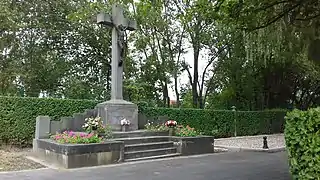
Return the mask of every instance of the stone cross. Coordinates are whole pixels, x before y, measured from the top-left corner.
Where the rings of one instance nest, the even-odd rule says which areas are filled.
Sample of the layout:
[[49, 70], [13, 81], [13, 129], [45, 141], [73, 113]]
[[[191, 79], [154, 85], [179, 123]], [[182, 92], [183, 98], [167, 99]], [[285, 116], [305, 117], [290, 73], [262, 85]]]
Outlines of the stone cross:
[[131, 31], [136, 30], [136, 21], [130, 20], [124, 17], [123, 10], [119, 5], [112, 5], [112, 14], [110, 15], [103, 13], [97, 14], [97, 23], [105, 25], [112, 28], [112, 51], [111, 74], [111, 100], [123, 100], [123, 62], [125, 54], [126, 43], [124, 39], [125, 31], [127, 30]]

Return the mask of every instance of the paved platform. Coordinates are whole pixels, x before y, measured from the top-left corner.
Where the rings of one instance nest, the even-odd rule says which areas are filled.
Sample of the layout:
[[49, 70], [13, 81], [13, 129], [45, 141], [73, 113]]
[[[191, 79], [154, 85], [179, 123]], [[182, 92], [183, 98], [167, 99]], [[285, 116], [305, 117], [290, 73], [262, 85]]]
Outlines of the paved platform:
[[113, 180], [146, 180], [150, 179], [155, 180], [268, 180], [272, 179], [283, 180], [290, 180], [290, 177], [287, 162], [287, 156], [285, 152], [273, 153], [245, 152], [237, 152], [235, 153], [220, 153], [194, 157], [180, 158], [164, 160], [158, 160], [146, 162], [139, 162], [101, 167], [87, 168], [68, 170], [58, 170], [48, 169], [23, 172], [0, 173], [0, 180], [55, 180], [60, 179], [89, 180], [104, 180], [108, 179]]

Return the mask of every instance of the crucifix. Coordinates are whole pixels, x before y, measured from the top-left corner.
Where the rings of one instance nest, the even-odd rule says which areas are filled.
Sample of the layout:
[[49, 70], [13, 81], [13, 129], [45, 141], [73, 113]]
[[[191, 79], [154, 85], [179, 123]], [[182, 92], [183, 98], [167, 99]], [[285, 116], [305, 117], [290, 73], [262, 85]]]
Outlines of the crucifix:
[[102, 12], [97, 15], [97, 23], [102, 24], [108, 27], [112, 27], [112, 51], [111, 74], [111, 100], [123, 100], [123, 63], [125, 56], [125, 52], [127, 44], [124, 38], [126, 29], [130, 31], [136, 30], [136, 21], [125, 18], [123, 13], [123, 9], [118, 5], [112, 5], [112, 14], [110, 15]]

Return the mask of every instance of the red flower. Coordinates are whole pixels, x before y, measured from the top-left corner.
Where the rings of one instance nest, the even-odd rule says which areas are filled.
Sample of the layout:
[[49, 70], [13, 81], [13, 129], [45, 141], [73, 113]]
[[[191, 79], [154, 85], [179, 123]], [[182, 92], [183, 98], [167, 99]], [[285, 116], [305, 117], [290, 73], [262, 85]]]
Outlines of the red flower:
[[173, 120], [168, 120], [165, 124], [166, 126], [173, 127], [177, 125], [177, 122]]

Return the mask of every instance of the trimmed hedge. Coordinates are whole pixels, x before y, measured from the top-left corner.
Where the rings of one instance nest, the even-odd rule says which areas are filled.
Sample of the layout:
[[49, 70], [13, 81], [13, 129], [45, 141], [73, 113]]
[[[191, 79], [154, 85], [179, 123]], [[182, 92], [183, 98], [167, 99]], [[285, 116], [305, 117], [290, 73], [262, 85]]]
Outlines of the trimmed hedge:
[[293, 179], [313, 180], [320, 179], [320, 108], [314, 108], [307, 111], [294, 110], [294, 111], [288, 113], [286, 117], [286, 121], [285, 136], [286, 146], [289, 158], [290, 169]]
[[50, 98], [32, 98], [10, 97], [4, 97], [0, 96], [0, 142], [13, 144], [20, 145], [30, 145], [34, 136], [35, 126], [35, 121], [37, 116], [42, 115], [47, 115], [57, 120], [61, 117], [66, 116], [72, 116], [74, 113], [83, 112], [87, 109], [91, 109], [95, 107], [98, 102], [89, 100], [52, 99]]
[[163, 108], [144, 108], [139, 111], [147, 117], [167, 116], [171, 119], [175, 120], [180, 124], [184, 125], [188, 125], [200, 131], [206, 135], [212, 135], [216, 137], [229, 137], [234, 135], [235, 127], [234, 119], [236, 118], [236, 128], [238, 136], [250, 135], [265, 134], [278, 133], [282, 133], [284, 129], [284, 117], [287, 111], [283, 110], [253, 111], [238, 111], [234, 112], [229, 110], [213, 110], [191, 109]]
[[[139, 104], [139, 113], [146, 115], [148, 117], [169, 116], [170, 119], [174, 119], [179, 123], [185, 125], [189, 125], [202, 132], [207, 135], [213, 135], [216, 137], [229, 137], [234, 135], [234, 118], [236, 118], [237, 126], [237, 136], [275, 133], [283, 132], [283, 128], [284, 118], [286, 111], [281, 110], [257, 111], [234, 111], [191, 109], [163, 108], [148, 108], [143, 104]], [[4, 97], [0, 96], [0, 142], [21, 145], [30, 145], [34, 136], [36, 117], [40, 115], [47, 115], [58, 121], [60, 117], [71, 116], [75, 113], [83, 112], [87, 109], [93, 109], [99, 101], [83, 100], [60, 99], [46, 98], [32, 98], [10, 97]]]

